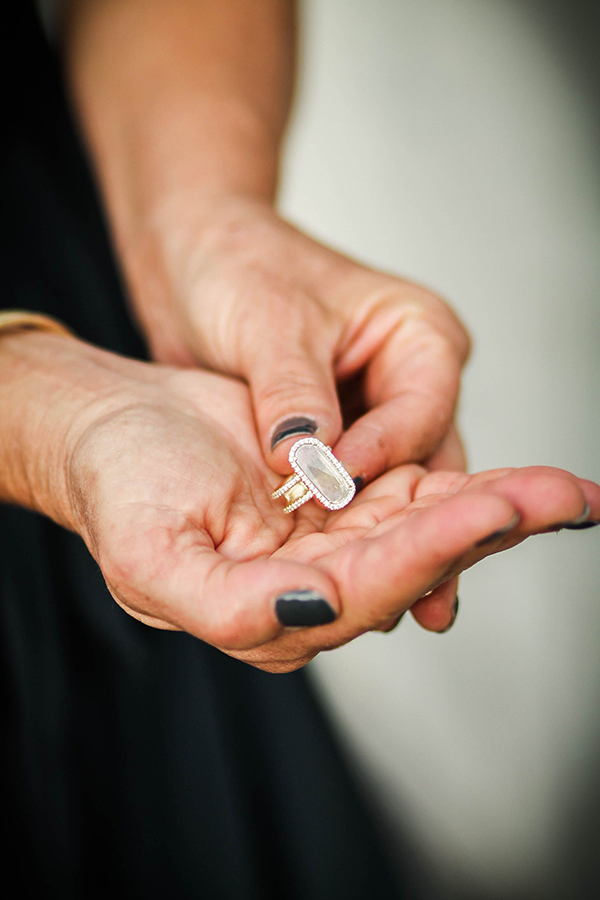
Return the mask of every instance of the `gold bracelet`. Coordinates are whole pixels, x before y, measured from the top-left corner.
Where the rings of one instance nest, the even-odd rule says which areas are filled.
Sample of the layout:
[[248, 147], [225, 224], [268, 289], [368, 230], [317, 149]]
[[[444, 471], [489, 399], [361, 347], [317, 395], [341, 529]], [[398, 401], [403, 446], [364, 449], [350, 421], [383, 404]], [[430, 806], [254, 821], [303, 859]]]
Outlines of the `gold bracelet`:
[[5, 332], [25, 330], [35, 330], [58, 334], [69, 337], [75, 337], [74, 333], [63, 324], [57, 320], [47, 315], [24, 310], [0, 310], [0, 333]]

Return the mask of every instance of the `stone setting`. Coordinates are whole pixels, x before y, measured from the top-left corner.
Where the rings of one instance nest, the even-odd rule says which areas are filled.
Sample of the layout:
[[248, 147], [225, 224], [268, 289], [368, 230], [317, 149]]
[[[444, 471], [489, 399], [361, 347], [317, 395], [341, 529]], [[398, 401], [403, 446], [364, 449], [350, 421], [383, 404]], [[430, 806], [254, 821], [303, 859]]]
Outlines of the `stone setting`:
[[357, 487], [339, 460], [335, 457], [330, 448], [314, 437], [299, 439], [292, 447], [289, 454], [289, 460], [293, 470], [311, 494], [328, 509], [336, 510], [344, 507], [353, 499]]

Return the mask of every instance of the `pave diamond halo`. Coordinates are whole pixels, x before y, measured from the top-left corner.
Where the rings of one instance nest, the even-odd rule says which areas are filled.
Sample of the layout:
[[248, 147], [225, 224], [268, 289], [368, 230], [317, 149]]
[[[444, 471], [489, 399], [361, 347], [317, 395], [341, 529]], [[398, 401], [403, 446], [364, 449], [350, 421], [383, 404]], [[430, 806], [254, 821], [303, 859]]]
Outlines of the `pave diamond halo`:
[[305, 437], [295, 442], [289, 451], [289, 461], [294, 472], [272, 495], [273, 500], [285, 496], [287, 504], [283, 511], [289, 514], [311, 499], [316, 499], [329, 510], [336, 510], [345, 507], [352, 499], [356, 491], [354, 482], [342, 464], [334, 455], [330, 448], [314, 437]]

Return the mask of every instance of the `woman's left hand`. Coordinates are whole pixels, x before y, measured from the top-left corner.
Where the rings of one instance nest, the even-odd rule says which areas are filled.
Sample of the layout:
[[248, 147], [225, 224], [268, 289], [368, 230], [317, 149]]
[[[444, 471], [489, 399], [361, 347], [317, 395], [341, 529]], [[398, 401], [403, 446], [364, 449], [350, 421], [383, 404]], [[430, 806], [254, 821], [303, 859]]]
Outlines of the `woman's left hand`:
[[173, 365], [198, 365], [245, 379], [250, 387], [262, 449], [267, 463], [276, 473], [287, 471], [288, 436], [312, 432], [332, 447], [344, 432], [340, 449], [352, 474], [368, 481], [397, 465], [411, 461], [426, 462], [429, 467], [461, 468], [465, 460], [453, 424], [461, 368], [470, 350], [467, 333], [449, 306], [431, 291], [396, 277], [370, 269], [316, 242], [280, 218], [274, 210], [282, 138], [292, 96], [295, 36], [293, 3], [264, 0], [196, 3], [182, 0], [95, 3], [73, 0], [64, 16], [65, 65], [82, 132], [88, 144], [115, 244], [135, 309], [155, 359]]
[[122, 258], [129, 276], [132, 298], [155, 359], [172, 364], [201, 365], [246, 379], [251, 391], [260, 440], [266, 460], [274, 471], [285, 473], [290, 441], [299, 434], [314, 433], [326, 444], [337, 444], [351, 474], [369, 481], [390, 468], [409, 461], [431, 461], [434, 468], [463, 469], [465, 459], [453, 423], [461, 370], [469, 352], [469, 336], [444, 300], [423, 287], [368, 268], [320, 244], [282, 220], [266, 202], [229, 197], [200, 214], [176, 204], [177, 222], [164, 213], [156, 230], [142, 233], [137, 243], [122, 248]]

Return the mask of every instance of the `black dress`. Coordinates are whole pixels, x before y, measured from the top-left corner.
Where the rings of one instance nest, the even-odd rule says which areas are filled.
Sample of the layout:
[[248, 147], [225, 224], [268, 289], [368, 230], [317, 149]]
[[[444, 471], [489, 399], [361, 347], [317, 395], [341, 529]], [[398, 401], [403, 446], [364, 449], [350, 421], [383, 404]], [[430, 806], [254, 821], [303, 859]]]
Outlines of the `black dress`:
[[[21, 888], [40, 888], [45, 896], [91, 900], [109, 895], [154, 898], [345, 900], [407, 896], [382, 849], [381, 838], [352, 779], [303, 673], [273, 676], [239, 663], [188, 635], [151, 630], [128, 617], [110, 598], [99, 570], [80, 539], [39, 516], [0, 505], [0, 629], [1, 651], [3, 816], [9, 835], [3, 839], [4, 879], [15, 873]], [[68, 323], [81, 337], [122, 354], [144, 358], [144, 345], [130, 318], [91, 179], [64, 101], [58, 69], [29, 3], [20, 0], [2, 25], [5, 136], [0, 173], [0, 307], [30, 308], [53, 314]]]

